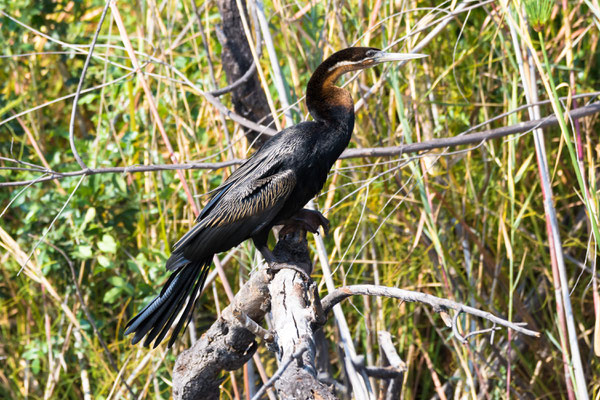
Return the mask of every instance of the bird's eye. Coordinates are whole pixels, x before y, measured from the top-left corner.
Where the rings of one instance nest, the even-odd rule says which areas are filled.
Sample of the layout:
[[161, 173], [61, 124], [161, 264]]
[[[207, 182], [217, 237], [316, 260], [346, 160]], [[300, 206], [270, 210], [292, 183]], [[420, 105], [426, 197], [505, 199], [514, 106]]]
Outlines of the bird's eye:
[[371, 57], [375, 55], [376, 53], [377, 52], [373, 50], [369, 50], [364, 54], [368, 57]]

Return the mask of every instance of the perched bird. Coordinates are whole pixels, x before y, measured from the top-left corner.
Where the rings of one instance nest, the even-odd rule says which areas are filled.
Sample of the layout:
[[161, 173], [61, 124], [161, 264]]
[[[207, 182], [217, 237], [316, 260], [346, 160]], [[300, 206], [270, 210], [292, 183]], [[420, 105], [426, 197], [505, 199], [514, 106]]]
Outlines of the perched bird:
[[182, 327], [190, 320], [196, 300], [205, 280], [214, 254], [227, 250], [251, 238], [268, 263], [274, 262], [273, 256], [266, 243], [272, 226], [284, 224], [293, 225], [314, 233], [322, 226], [327, 230], [328, 222], [319, 212], [302, 209], [323, 187], [331, 167], [350, 142], [355, 120], [353, 101], [350, 92], [335, 85], [339, 77], [348, 72], [364, 69], [388, 61], [401, 61], [424, 57], [418, 54], [387, 53], [374, 48], [354, 47], [336, 52], [319, 65], [308, 82], [306, 94], [306, 104], [314, 121], [300, 123], [278, 132], [236, 170], [223, 184], [213, 191], [210, 199], [196, 220], [196, 225], [175, 244], [166, 265], [167, 270], [173, 271], [159, 295], [128, 323], [125, 334], [135, 333], [132, 342], [136, 343], [145, 337], [144, 346], [154, 342], [154, 348], [161, 342], [179, 315], [178, 321], [167, 346], [171, 347]]

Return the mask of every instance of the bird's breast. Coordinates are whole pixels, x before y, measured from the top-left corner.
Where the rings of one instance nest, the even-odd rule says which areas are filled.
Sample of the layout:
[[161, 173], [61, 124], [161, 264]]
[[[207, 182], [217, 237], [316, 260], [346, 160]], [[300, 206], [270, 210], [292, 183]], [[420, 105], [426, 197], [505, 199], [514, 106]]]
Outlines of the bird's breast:
[[280, 219], [287, 219], [303, 208], [312, 199], [321, 191], [327, 179], [329, 173], [333, 165], [346, 146], [348, 141], [336, 143], [321, 141], [316, 141], [311, 151], [304, 154], [303, 157], [296, 159], [295, 166], [295, 171], [297, 179], [295, 187], [288, 200], [282, 210]]

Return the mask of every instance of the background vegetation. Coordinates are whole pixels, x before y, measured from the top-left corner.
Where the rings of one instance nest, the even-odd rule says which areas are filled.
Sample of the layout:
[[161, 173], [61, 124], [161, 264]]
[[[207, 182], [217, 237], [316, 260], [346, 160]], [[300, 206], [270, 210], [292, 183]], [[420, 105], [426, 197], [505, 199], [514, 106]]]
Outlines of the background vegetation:
[[[537, 340], [501, 331], [472, 338], [466, 346], [458, 342], [439, 316], [426, 307], [373, 298], [355, 298], [343, 305], [358, 353], [365, 355], [369, 366], [380, 363], [376, 331], [391, 331], [399, 353], [408, 366], [403, 389], [404, 398], [541, 398], [568, 398], [574, 394], [565, 375], [572, 360], [558, 309], [557, 273], [553, 273], [539, 167], [532, 132], [467, 147], [451, 148], [417, 157], [408, 154], [385, 158], [357, 158], [338, 161], [317, 203], [331, 221], [332, 232], [324, 241], [336, 284], [373, 283], [423, 291], [462, 302], [522, 322], [543, 333]], [[124, 323], [156, 294], [167, 276], [164, 266], [171, 245], [193, 224], [194, 213], [175, 170], [146, 173], [78, 176], [0, 190], [0, 398], [121, 398], [129, 395], [122, 376], [139, 398], [169, 399], [171, 370], [177, 354], [205, 329], [229, 300], [219, 276], [209, 284], [196, 311], [194, 324], [169, 352], [164, 344], [155, 350], [134, 346], [123, 335]], [[596, 95], [557, 102], [557, 97], [596, 91], [600, 85], [600, 7], [597, 0], [551, 2], [547, 19], [530, 18], [540, 34], [529, 27], [521, 2], [482, 2], [399, 0], [304, 2], [274, 0], [263, 3], [294, 123], [308, 117], [302, 94], [313, 69], [335, 50], [352, 45], [367, 45], [409, 52], [455, 8], [467, 6], [421, 51], [431, 56], [399, 68], [390, 65], [365, 71], [348, 85], [356, 100], [375, 89], [359, 110], [352, 147], [380, 147], [454, 136], [478, 124], [483, 129], [506, 126], [531, 119], [526, 109], [489, 120], [529, 102], [525, 93], [556, 102], [539, 106], [541, 116], [593, 102]], [[119, 11], [155, 98], [149, 100], [134, 72], [113, 15], [109, 9], [83, 87], [102, 87], [82, 93], [75, 119], [75, 143], [84, 161], [90, 168], [171, 163], [150, 107], [154, 102], [178, 160], [215, 162], [245, 157], [253, 151], [238, 125], [222, 118], [216, 108], [182, 81], [176, 70], [204, 91], [226, 86], [218, 38], [219, 11], [212, 0], [198, 5], [201, 27], [189, 1], [117, 2]], [[80, 170], [68, 143], [73, 94], [105, 2], [101, 1], [0, 1], [0, 183], [44, 177], [36, 166], [63, 172]], [[600, 304], [594, 302], [597, 253], [599, 122], [596, 115], [543, 132], [578, 343], [590, 398], [600, 398], [600, 363], [593, 347]], [[247, 242], [223, 256], [227, 281], [235, 292], [256, 262], [255, 248]], [[187, 170], [183, 172], [198, 205], [233, 169]], [[242, 396], [261, 381], [254, 364], [225, 378], [222, 398]], [[274, 83], [277, 72], [264, 47], [259, 68], [278, 123], [285, 127], [281, 97]], [[343, 380], [335, 324], [331, 321], [326, 328], [333, 378]], [[519, 69], [520, 58], [529, 51], [541, 61], [532, 67], [539, 79], [531, 81]], [[261, 346], [258, 355], [268, 376], [277, 368], [274, 356]], [[464, 332], [488, 326], [468, 318], [462, 321]], [[87, 315], [77, 294], [73, 276], [78, 280]], [[318, 264], [313, 278], [323, 283]], [[228, 95], [220, 99], [231, 108]]]

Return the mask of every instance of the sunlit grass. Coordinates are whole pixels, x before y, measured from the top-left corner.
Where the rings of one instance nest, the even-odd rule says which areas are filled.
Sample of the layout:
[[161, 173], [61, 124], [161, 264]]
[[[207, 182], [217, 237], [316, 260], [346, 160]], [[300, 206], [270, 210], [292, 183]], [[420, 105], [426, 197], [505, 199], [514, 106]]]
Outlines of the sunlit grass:
[[[332, 233], [324, 239], [336, 284], [373, 283], [422, 291], [459, 301], [529, 325], [544, 335], [535, 340], [500, 330], [491, 344], [489, 335], [475, 336], [466, 347], [454, 339], [440, 317], [425, 307], [385, 299], [355, 298], [343, 305], [358, 352], [380, 365], [377, 330], [391, 331], [401, 357], [408, 365], [403, 392], [404, 398], [459, 397], [504, 398], [509, 383], [512, 397], [567, 398], [559, 316], [538, 163], [531, 132], [474, 146], [435, 152], [428, 156], [398, 155], [396, 160], [377, 158], [351, 159], [338, 162], [317, 203], [331, 221]], [[123, 335], [124, 324], [157, 293], [168, 275], [163, 266], [172, 245], [193, 223], [194, 214], [175, 171], [86, 177], [62, 214], [35, 252], [24, 273], [16, 274], [78, 183], [78, 177], [31, 185], [17, 198], [20, 188], [0, 190], [0, 212], [14, 199], [0, 222], [0, 398], [83, 398], [104, 399], [128, 396], [119, 373], [142, 398], [170, 398], [171, 371], [177, 354], [191, 344], [188, 331], [170, 352], [164, 345], [153, 351], [133, 346]], [[564, 111], [596, 100], [560, 101], [558, 97], [598, 90], [598, 2], [584, 0], [563, 3], [547, 2], [538, 24], [528, 3], [490, 3], [459, 14], [421, 51], [430, 57], [400, 67], [379, 67], [362, 73], [348, 85], [356, 101], [377, 86], [358, 111], [352, 147], [377, 147], [454, 136], [479, 123], [490, 129], [531, 119], [527, 109], [487, 124], [489, 119], [527, 103], [526, 90], [535, 90], [540, 100], [552, 100], [539, 108], [542, 117], [556, 111], [560, 127], [544, 129], [544, 141], [579, 345], [591, 399], [600, 394], [600, 367], [592, 349], [598, 304], [593, 303], [592, 271], [597, 260], [598, 216], [598, 119], [592, 116], [574, 123], [563, 118]], [[204, 91], [227, 85], [215, 25], [221, 20], [215, 3], [200, 8], [200, 27], [188, 2], [168, 2], [140, 7], [117, 2], [130, 38], [146, 73], [162, 122], [179, 160], [216, 162], [245, 157], [252, 151], [239, 126], [219, 116], [218, 111], [175, 76], [174, 67]], [[319, 2], [303, 10], [294, 2], [272, 1], [263, 5], [296, 123], [308, 114], [302, 98], [310, 73], [324, 57], [351, 43], [383, 47], [409, 35], [390, 50], [409, 51], [451, 10], [453, 2], [375, 1]], [[71, 98], [2, 122], [38, 105], [74, 92], [85, 56], [52, 52], [69, 50], [5, 18], [0, 23], [0, 41], [4, 56], [34, 53], [38, 55], [0, 58], [0, 155], [64, 172], [78, 169], [67, 140]], [[170, 163], [170, 158], [152, 117], [142, 88], [135, 75], [81, 96], [76, 124], [76, 144], [86, 163], [99, 167]], [[77, 2], [47, 11], [37, 1], [10, 4], [2, 10], [20, 21], [66, 43], [88, 44], [92, 38], [103, 3]], [[85, 87], [100, 85], [131, 73], [126, 51], [99, 45], [86, 77]], [[219, 276], [206, 289], [193, 321], [199, 335], [229, 302]], [[254, 247], [247, 243], [234, 251], [224, 268], [234, 293], [254, 263]], [[183, 171], [194, 196], [216, 188], [233, 169]], [[262, 51], [260, 69], [279, 123], [286, 124], [267, 50]], [[326, 327], [332, 377], [343, 380], [335, 323]], [[79, 303], [68, 262], [73, 262], [85, 303], [116, 366], [115, 370]], [[537, 81], [532, 82], [520, 72], [515, 42], [523, 53], [535, 53]], [[109, 12], [98, 44], [123, 45]], [[39, 172], [1, 170], [0, 181], [35, 179]], [[241, 370], [225, 379], [223, 399], [233, 395], [232, 379], [245, 392]], [[276, 370], [275, 356], [261, 348], [260, 359], [269, 374]], [[464, 319], [462, 330], [483, 329], [481, 320]], [[313, 274], [323, 294], [327, 293], [319, 265]], [[434, 24], [420, 34], [411, 35], [426, 21]], [[231, 109], [230, 94], [220, 98]], [[1, 166], [18, 166], [3, 160]]]

